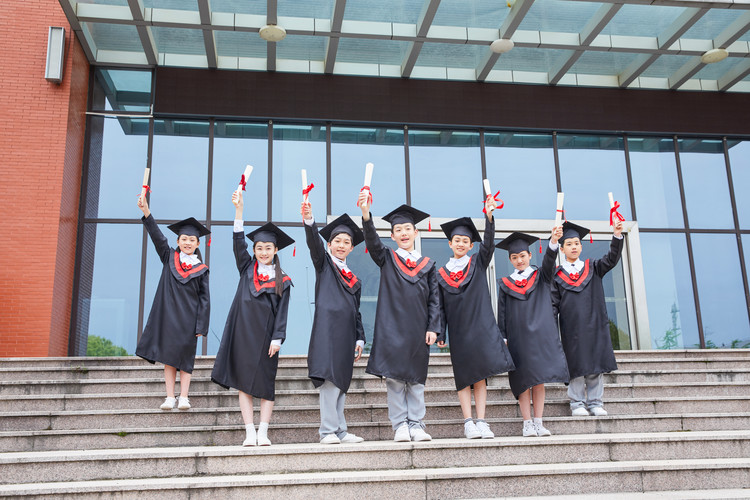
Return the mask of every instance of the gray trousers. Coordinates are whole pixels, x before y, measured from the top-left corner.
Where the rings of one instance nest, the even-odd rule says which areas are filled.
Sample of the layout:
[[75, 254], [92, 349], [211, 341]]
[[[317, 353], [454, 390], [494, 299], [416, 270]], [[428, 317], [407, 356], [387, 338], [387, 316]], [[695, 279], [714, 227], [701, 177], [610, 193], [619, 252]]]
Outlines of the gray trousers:
[[330, 381], [326, 380], [320, 387], [320, 397], [319, 395], [321, 423], [319, 430], [321, 439], [330, 434], [335, 434], [340, 438], [347, 434], [347, 426], [344, 415], [344, 409], [346, 394]]
[[568, 387], [568, 396], [570, 400], [570, 406], [571, 410], [579, 408], [590, 408], [603, 406], [602, 398], [604, 389], [603, 374], [593, 374], [574, 378], [570, 380]]
[[424, 384], [412, 383], [394, 379], [386, 378], [387, 398], [389, 418], [395, 431], [404, 422], [408, 423], [409, 427], [418, 427], [425, 428], [422, 420], [425, 415]]

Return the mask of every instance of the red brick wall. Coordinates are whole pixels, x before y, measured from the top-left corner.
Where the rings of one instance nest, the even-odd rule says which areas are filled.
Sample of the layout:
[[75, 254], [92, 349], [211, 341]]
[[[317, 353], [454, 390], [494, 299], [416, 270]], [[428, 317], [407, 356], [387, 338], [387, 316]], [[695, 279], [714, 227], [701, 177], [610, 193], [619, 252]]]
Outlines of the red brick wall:
[[[67, 21], [57, 0], [25, 0], [5, 3], [0, 21], [0, 44], [4, 49], [0, 64], [0, 115], [5, 123], [0, 142], [2, 169], [0, 179], [0, 199], [5, 227], [1, 259], [3, 271], [0, 275], [0, 357], [21, 356], [65, 356], [67, 352], [73, 278], [89, 64]], [[66, 31], [65, 64], [63, 82], [58, 85], [44, 80], [48, 26], [63, 26]]]

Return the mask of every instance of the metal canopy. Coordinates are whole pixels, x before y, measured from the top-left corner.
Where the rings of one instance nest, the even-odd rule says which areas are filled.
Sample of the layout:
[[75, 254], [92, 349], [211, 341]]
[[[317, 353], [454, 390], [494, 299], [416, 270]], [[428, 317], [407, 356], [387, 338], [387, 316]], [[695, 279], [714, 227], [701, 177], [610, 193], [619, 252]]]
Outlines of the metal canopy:
[[[92, 65], [147, 68], [161, 66], [352, 75], [382, 77], [579, 86], [750, 92], [750, 0], [629, 0], [607, 1], [571, 0], [515, 0], [510, 8], [501, 0], [59, 0]], [[288, 36], [279, 42], [266, 42], [257, 34], [265, 24], [277, 24], [285, 29]], [[714, 48], [726, 49], [730, 56], [718, 63], [704, 64], [700, 56]], [[490, 43], [499, 38], [510, 38], [516, 46], [509, 52], [500, 55], [490, 51]]]

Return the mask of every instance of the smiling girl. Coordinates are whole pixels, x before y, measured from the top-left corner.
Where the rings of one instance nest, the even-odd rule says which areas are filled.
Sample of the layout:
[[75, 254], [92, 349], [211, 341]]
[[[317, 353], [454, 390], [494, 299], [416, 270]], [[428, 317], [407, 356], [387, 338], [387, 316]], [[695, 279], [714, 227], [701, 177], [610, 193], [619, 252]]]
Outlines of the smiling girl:
[[[514, 364], [498, 328], [491, 302], [489, 289], [486, 278], [486, 271], [494, 253], [494, 235], [495, 229], [493, 212], [497, 205], [492, 196], [488, 196], [485, 204], [486, 218], [483, 242], [470, 217], [464, 217], [441, 225], [454, 255], [438, 272], [438, 282], [440, 286], [441, 309], [450, 339], [450, 351], [456, 387], [464, 419], [464, 436], [469, 439], [481, 438], [492, 439], [494, 435], [485, 419], [487, 392], [486, 379], [491, 376], [514, 370]], [[477, 419], [472, 421], [471, 393], [473, 388]], [[482, 242], [479, 251], [472, 255], [467, 254], [474, 248], [474, 242]], [[446, 342], [440, 341], [437, 346], [444, 347]]]
[[[291, 280], [281, 269], [277, 251], [295, 242], [271, 222], [246, 235], [254, 242], [252, 258], [248, 252], [243, 227], [243, 199], [241, 191], [233, 194], [232, 201], [236, 208], [233, 239], [234, 252], [240, 279], [230, 310], [212, 374], [212, 381], [226, 388], [235, 388], [239, 390], [239, 403], [247, 434], [242, 446], [271, 445], [267, 432], [273, 408], [275, 395], [275, 381], [278, 364], [278, 353], [286, 335], [287, 318]], [[253, 397], [260, 398], [260, 424], [256, 435], [253, 417]]]
[[[196, 350], [197, 338], [207, 334], [210, 309], [208, 267], [202, 263], [199, 249], [200, 237], [211, 233], [193, 217], [168, 226], [178, 237], [178, 249], [172, 249], [153, 218], [145, 197], [139, 197], [138, 206], [143, 213], [142, 221], [153, 243], [163, 265], [161, 275], [148, 320], [137, 346], [136, 354], [153, 364], [157, 361], [163, 363], [167, 397], [160, 407], [163, 411], [176, 407], [181, 410], [191, 409], [188, 394]], [[180, 370], [180, 397], [175, 399], [176, 370]]]

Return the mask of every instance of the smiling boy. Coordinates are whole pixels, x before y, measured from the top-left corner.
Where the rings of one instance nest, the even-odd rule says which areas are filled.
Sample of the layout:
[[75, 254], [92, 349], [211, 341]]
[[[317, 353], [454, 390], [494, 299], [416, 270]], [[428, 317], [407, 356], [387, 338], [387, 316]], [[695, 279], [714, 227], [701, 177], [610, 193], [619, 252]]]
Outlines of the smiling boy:
[[[357, 443], [365, 440], [348, 432], [344, 414], [345, 398], [353, 375], [353, 362], [360, 360], [365, 341], [365, 336], [359, 309], [361, 296], [361, 282], [347, 266], [346, 259], [356, 245], [364, 241], [364, 235], [346, 213], [318, 231], [312, 212], [311, 204], [303, 202], [301, 212], [305, 226], [306, 239], [316, 274], [315, 295], [315, 311], [308, 353], [308, 371], [315, 387], [320, 388], [320, 406], [321, 424], [319, 430], [321, 444]], [[326, 239], [328, 252], [320, 237]]]
[[395, 432], [394, 441], [428, 441], [432, 439], [424, 430], [423, 418], [425, 414], [424, 391], [429, 361], [429, 345], [443, 339], [439, 308], [439, 294], [434, 261], [416, 252], [414, 243], [418, 233], [415, 225], [429, 215], [406, 205], [402, 205], [382, 218], [391, 224], [391, 237], [399, 247], [395, 251], [385, 246], [377, 235], [369, 208], [368, 193], [364, 190], [357, 201], [361, 209], [366, 244], [370, 256], [381, 271], [373, 342], [366, 372], [386, 379], [387, 397], [390, 421]]
[[603, 407], [603, 374], [617, 369], [611, 340], [602, 279], [620, 260], [623, 245], [622, 221], [615, 221], [609, 253], [599, 260], [579, 260], [582, 249], [581, 240], [589, 233], [589, 229], [566, 221], [563, 225], [563, 234], [561, 240], [561, 250], [565, 258], [562, 265], [556, 270], [552, 288], [553, 308], [559, 319], [561, 337], [569, 368], [570, 380], [568, 391], [572, 416], [606, 416], [607, 412]]

